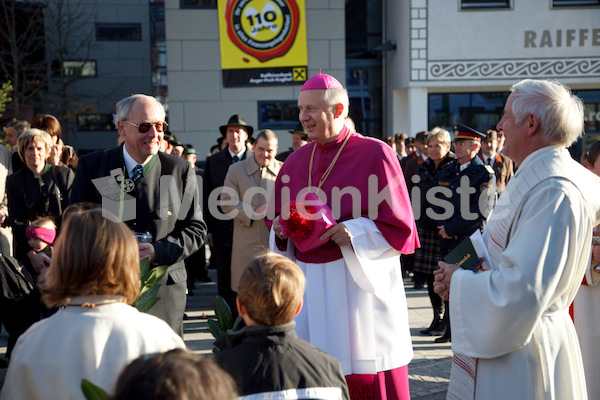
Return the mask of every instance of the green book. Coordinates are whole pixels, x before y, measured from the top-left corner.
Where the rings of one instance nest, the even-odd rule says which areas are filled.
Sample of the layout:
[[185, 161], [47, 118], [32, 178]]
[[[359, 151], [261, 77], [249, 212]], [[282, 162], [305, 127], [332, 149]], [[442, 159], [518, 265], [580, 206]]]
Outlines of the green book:
[[448, 263], [457, 265], [464, 269], [471, 270], [475, 272], [493, 269], [493, 268], [479, 229], [474, 234], [460, 242], [458, 246], [445, 256], [444, 260]]

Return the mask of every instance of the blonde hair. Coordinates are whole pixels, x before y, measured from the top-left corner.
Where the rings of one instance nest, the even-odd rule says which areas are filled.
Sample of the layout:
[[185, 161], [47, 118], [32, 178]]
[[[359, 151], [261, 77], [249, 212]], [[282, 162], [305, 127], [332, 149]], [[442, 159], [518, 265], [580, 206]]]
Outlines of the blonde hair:
[[18, 153], [21, 159], [25, 162], [25, 151], [29, 144], [33, 142], [39, 142], [45, 145], [46, 156], [48, 156], [53, 143], [52, 139], [48, 133], [42, 130], [34, 128], [31, 128], [22, 133], [18, 138], [17, 143]]
[[47, 216], [37, 218], [29, 223], [29, 226], [41, 228], [46, 228], [56, 230], [57, 228], [56, 224], [52, 218]]
[[286, 257], [273, 253], [266, 253], [265, 255], [259, 256], [249, 263], [241, 276], [238, 287], [238, 299], [245, 307], [250, 318], [262, 325], [275, 326], [281, 325], [291, 322], [302, 302], [305, 284], [305, 278], [303, 272], [296, 264]]
[[39, 285], [42, 301], [49, 307], [68, 304], [71, 297], [89, 295], [119, 295], [124, 297], [129, 304], [133, 303], [139, 294], [139, 253], [137, 243], [130, 229], [123, 222], [114, 222], [104, 217], [100, 208], [85, 209], [78, 205], [68, 207], [65, 211], [61, 232], [55, 243], [51, 266], [43, 272]]
[[451, 139], [450, 135], [448, 131], [438, 127], [434, 127], [429, 133], [427, 137], [426, 142], [427, 144], [434, 139], [437, 139], [440, 144], [450, 146], [451, 144]]

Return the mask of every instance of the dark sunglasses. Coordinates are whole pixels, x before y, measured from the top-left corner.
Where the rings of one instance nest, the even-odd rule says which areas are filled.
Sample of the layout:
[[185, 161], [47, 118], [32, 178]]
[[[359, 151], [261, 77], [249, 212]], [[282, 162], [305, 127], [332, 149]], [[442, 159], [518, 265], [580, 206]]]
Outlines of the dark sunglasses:
[[157, 132], [164, 132], [168, 129], [168, 124], [165, 122], [158, 122], [154, 123], [146, 122], [141, 123], [138, 125], [129, 121], [124, 121], [136, 127], [140, 133], [145, 133], [149, 132], [153, 125], [155, 127]]

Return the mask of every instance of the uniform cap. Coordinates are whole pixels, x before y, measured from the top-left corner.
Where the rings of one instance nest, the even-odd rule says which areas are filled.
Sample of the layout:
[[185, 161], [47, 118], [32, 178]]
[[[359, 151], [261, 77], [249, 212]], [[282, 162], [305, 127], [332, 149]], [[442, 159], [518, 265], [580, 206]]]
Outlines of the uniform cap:
[[455, 134], [453, 139], [454, 141], [465, 140], [475, 140], [480, 141], [486, 137], [486, 135], [472, 128], [465, 125], [459, 124], [454, 125], [454, 132]]

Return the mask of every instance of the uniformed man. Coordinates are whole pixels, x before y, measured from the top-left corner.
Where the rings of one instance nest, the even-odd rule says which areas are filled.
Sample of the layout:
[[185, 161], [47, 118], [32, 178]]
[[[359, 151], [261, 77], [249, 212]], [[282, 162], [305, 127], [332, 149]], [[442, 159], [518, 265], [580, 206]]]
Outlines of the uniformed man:
[[[432, 218], [439, 221], [438, 228], [440, 236], [440, 255], [443, 257], [456, 247], [461, 241], [472, 234], [477, 230], [483, 230], [487, 218], [491, 212], [495, 196], [495, 176], [491, 167], [485, 164], [476, 156], [480, 149], [482, 140], [486, 135], [468, 126], [457, 124], [454, 128], [454, 152], [457, 158], [446, 168], [439, 172], [437, 186], [447, 187], [449, 191], [436, 196], [440, 201], [431, 204], [436, 217]], [[443, 336], [435, 340], [436, 343], [445, 343], [452, 340], [448, 322], [447, 328]], [[449, 322], [449, 308], [447, 303], [444, 319]], [[443, 214], [450, 215], [446, 218]]]
[[486, 136], [483, 142], [479, 157], [485, 165], [489, 165], [494, 171], [496, 178], [496, 192], [499, 196], [506, 186], [510, 178], [514, 175], [515, 169], [514, 162], [506, 156], [497, 152], [498, 144], [498, 132], [494, 129], [490, 129], [486, 131]]

